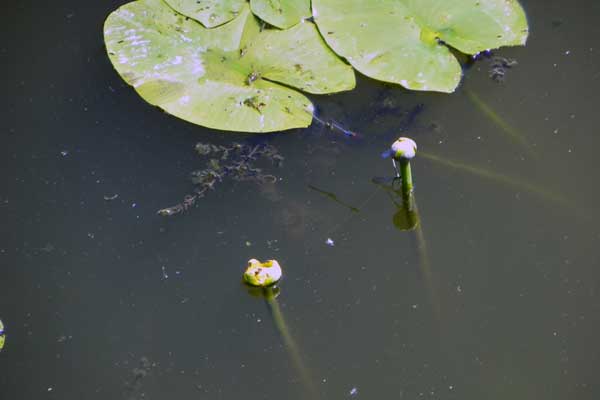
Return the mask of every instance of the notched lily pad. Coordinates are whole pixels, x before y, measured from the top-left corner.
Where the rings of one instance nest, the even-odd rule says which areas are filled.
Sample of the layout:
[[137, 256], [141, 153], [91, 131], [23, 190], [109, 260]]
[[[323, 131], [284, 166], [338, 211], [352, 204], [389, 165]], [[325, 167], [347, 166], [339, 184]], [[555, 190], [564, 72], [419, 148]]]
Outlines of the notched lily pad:
[[272, 25], [282, 29], [287, 29], [298, 23], [302, 20], [311, 17], [310, 0], [251, 0], [251, 8], [253, 13], [263, 20]]
[[445, 44], [455, 48], [464, 53], [469, 54], [502, 46], [524, 44], [528, 34], [527, 21], [523, 10], [516, 0], [380, 0], [376, 2], [357, 0], [312, 0], [314, 18], [324, 39], [337, 54], [345, 58], [359, 71], [372, 78], [400, 84], [408, 89], [453, 92], [461, 79], [461, 67]]
[[205, 27], [210, 28], [221, 25], [237, 17], [244, 6], [247, 0], [164, 0], [168, 5], [178, 12], [184, 15], [194, 19], [202, 23]]
[[352, 89], [354, 85], [354, 74], [351, 67], [339, 59], [323, 42], [314, 24], [306, 22], [284, 31], [274, 30], [261, 30], [258, 22], [245, 4], [237, 18], [219, 27], [207, 29], [195, 21], [175, 12], [160, 0], [140, 0], [125, 5], [114, 12], [106, 20], [104, 30], [107, 52], [116, 70], [147, 102], [160, 107], [169, 113], [192, 123], [222, 130], [257, 132], [277, 131], [308, 126], [312, 119], [313, 106], [307, 98], [289, 86], [296, 87], [311, 93], [329, 93]]

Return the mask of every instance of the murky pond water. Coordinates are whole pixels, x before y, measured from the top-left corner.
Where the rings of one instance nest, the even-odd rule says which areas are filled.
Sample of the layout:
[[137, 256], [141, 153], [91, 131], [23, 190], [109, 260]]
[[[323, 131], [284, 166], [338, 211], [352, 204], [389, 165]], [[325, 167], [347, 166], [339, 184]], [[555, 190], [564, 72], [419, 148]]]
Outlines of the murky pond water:
[[[0, 97], [1, 132], [0, 245], [0, 318], [5, 325], [6, 343], [0, 355], [0, 399], [417, 399], [599, 399], [598, 372], [600, 365], [600, 230], [597, 108], [600, 103], [600, 5], [591, 1], [524, 1], [532, 32], [528, 45], [495, 53], [519, 64], [507, 69], [503, 83], [494, 82], [493, 59], [482, 59], [467, 68], [461, 88], [453, 95], [413, 93], [360, 78], [355, 92], [314, 99], [321, 117], [359, 133], [351, 139], [320, 125], [283, 134], [255, 136], [214, 132], [177, 120], [145, 104], [114, 72], [103, 49], [101, 26], [107, 14], [124, 2], [110, 1], [83, 4], [67, 1], [42, 4], [24, 1], [5, 6], [0, 55], [4, 91]], [[155, 211], [177, 203], [193, 189], [188, 173], [203, 168], [206, 161], [193, 150], [197, 142], [228, 146], [233, 142], [272, 144], [285, 159], [282, 167], [263, 165], [265, 171], [278, 177], [276, 183], [223, 181], [181, 215], [163, 218]], [[420, 148], [412, 167], [421, 222], [419, 230], [402, 231], [394, 224], [398, 200], [394, 192], [372, 180], [393, 175], [391, 163], [379, 156], [400, 134], [414, 137]], [[249, 292], [240, 282], [247, 259], [279, 259], [285, 274], [278, 297], [266, 299]]]

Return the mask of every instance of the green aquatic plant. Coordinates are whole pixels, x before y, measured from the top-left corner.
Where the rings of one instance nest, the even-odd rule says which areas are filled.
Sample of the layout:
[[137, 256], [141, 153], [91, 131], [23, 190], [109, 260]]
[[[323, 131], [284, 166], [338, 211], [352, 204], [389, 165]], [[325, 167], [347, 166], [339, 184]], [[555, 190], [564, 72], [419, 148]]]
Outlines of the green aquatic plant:
[[289, 28], [297, 24], [301, 21], [312, 16], [310, 4], [310, 0], [251, 0], [250, 4], [253, 13], [262, 20], [273, 26], [284, 29]]
[[[410, 197], [413, 191], [413, 184], [412, 173], [410, 165], [410, 160], [416, 155], [417, 145], [411, 138], [401, 137], [392, 144], [390, 151], [392, 161], [397, 177], [401, 178], [403, 196], [406, 198]], [[397, 162], [400, 164], [400, 171], [398, 171]]]
[[298, 24], [287, 30], [262, 29], [246, 3], [237, 17], [225, 24], [209, 30], [197, 22], [177, 13], [161, 0], [140, 0], [125, 5], [108, 16], [104, 28], [105, 42], [109, 57], [118, 73], [149, 103], [158, 106], [169, 113], [192, 123], [222, 130], [257, 132], [277, 131], [308, 126], [312, 119], [313, 107], [310, 101], [295, 88], [312, 94], [331, 93], [352, 89], [356, 84], [352, 69], [335, 55], [322, 40], [314, 24], [309, 22]]
[[181, 14], [194, 19], [201, 23], [208, 28], [212, 28], [223, 24], [230, 21], [240, 14], [247, 0], [164, 0], [168, 5]]
[[[204, 26], [208, 28], [212, 28], [223, 24], [232, 20], [240, 13], [247, 1], [248, 0], [164, 0], [169, 6], [179, 13], [200, 22]], [[310, 4], [310, 0], [250, 0], [250, 5], [253, 13], [262, 20], [273, 26], [284, 29], [288, 28], [311, 16]]]
[[372, 182], [382, 189], [388, 196], [396, 208], [392, 218], [393, 225], [398, 229], [402, 231], [410, 231], [415, 229], [419, 224], [420, 218], [416, 207], [415, 196], [413, 192], [406, 192], [402, 187], [400, 177], [396, 176], [390, 179], [377, 177], [372, 179]]
[[460, 82], [461, 66], [449, 48], [468, 54], [503, 46], [525, 44], [528, 32], [525, 15], [517, 0], [381, 0], [374, 2], [359, 0], [312, 0], [312, 11], [307, 0], [203, 0], [138, 0], [123, 6], [109, 15], [104, 26], [104, 39], [109, 57], [116, 70], [147, 102], [189, 122], [216, 129], [251, 132], [269, 132], [310, 126], [313, 116], [313, 105], [300, 91], [315, 94], [335, 93], [355, 88], [354, 68], [372, 78], [401, 85], [409, 89], [452, 92]]
[[[419, 217], [416, 205], [410, 160], [415, 156], [417, 147], [415, 142], [412, 139], [401, 137], [393, 143], [389, 150], [383, 153], [384, 158], [391, 157], [395, 173], [394, 179], [373, 179], [373, 182], [382, 187], [386, 192], [396, 207], [396, 211], [393, 217], [393, 222], [395, 227], [401, 230], [412, 230], [419, 226]], [[397, 182], [400, 182], [400, 189], [396, 189]], [[386, 183], [390, 181], [389, 185]]]
[[527, 21], [523, 10], [516, 0], [383, 0], [375, 1], [353, 0], [313, 0], [313, 16], [325, 40], [336, 53], [346, 59], [360, 72], [375, 79], [399, 84], [409, 89], [448, 92], [453, 92], [460, 81], [462, 73], [460, 64], [452, 54], [449, 47], [470, 55], [489, 49], [507, 46], [525, 44], [528, 34]]

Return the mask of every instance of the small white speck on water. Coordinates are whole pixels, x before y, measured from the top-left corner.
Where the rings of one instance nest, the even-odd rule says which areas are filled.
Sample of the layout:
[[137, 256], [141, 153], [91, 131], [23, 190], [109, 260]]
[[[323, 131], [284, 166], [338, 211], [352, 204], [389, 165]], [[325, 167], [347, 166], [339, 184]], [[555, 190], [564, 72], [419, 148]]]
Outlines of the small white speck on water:
[[358, 389], [355, 387], [354, 387], [349, 391], [349, 395], [352, 396], [356, 396], [358, 393]]
[[325, 242], [327, 245], [332, 247], [336, 244], [334, 242], [331, 238], [327, 238], [327, 240]]

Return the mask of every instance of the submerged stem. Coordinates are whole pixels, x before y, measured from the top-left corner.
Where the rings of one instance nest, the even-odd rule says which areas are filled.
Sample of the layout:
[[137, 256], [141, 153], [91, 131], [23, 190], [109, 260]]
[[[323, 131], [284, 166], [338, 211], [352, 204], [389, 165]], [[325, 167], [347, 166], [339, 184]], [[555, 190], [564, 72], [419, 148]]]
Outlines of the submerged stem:
[[461, 163], [460, 162], [448, 160], [436, 155], [429, 153], [421, 152], [421, 155], [425, 158], [443, 165], [479, 176], [480, 177], [488, 179], [511, 186], [516, 187], [537, 195], [545, 199], [564, 206], [572, 207], [574, 206], [570, 200], [559, 194], [547, 190], [538, 186], [504, 175], [478, 167]]
[[278, 331], [282, 338], [285, 347], [290, 357], [293, 364], [300, 376], [302, 382], [311, 396], [311, 399], [318, 399], [318, 393], [314, 385], [309, 372], [303, 361], [300, 351], [288, 328], [272, 287], [268, 287], [264, 289], [264, 296], [273, 317], [274, 323]]
[[516, 142], [527, 150], [529, 154], [537, 158], [537, 154], [532, 149], [525, 137], [501, 117], [475, 93], [469, 90], [465, 90], [466, 95], [473, 104], [508, 136], [512, 141]]

